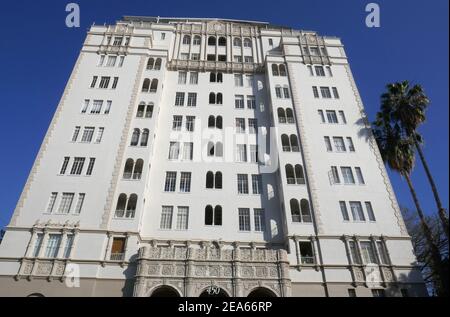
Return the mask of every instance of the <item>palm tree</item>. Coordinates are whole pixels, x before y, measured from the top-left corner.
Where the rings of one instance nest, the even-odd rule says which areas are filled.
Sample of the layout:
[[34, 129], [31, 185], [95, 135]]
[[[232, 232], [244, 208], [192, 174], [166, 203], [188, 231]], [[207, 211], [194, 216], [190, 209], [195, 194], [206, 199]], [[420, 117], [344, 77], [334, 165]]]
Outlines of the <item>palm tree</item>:
[[449, 221], [448, 216], [441, 202], [436, 185], [432, 176], [421, 146], [423, 140], [421, 136], [417, 131], [418, 127], [426, 120], [425, 112], [430, 102], [424, 91], [420, 85], [414, 85], [412, 88], [407, 80], [400, 83], [396, 83], [387, 85], [387, 92], [382, 95], [381, 113], [390, 113], [391, 120], [400, 127], [402, 136], [411, 139], [418, 153], [431, 187], [438, 210], [438, 214], [448, 239], [449, 236]]
[[405, 139], [401, 137], [401, 127], [397, 124], [391, 125], [391, 117], [389, 112], [379, 112], [374, 123], [374, 134], [384, 162], [393, 170], [397, 172], [406, 180], [414, 202], [420, 221], [421, 225], [431, 256], [431, 264], [438, 273], [437, 282], [437, 289], [439, 296], [446, 296], [446, 292], [443, 283], [444, 267], [439, 249], [433, 238], [432, 232], [426, 220], [416, 192], [410, 177], [412, 171], [414, 167], [415, 159], [412, 139]]

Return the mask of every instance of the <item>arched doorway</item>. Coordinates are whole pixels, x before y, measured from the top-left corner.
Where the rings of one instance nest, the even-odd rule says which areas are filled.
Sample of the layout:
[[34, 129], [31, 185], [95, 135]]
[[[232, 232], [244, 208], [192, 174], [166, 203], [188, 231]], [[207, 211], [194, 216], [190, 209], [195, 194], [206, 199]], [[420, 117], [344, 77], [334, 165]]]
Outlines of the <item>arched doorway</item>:
[[247, 297], [260, 298], [277, 297], [275, 293], [272, 291], [266, 288], [262, 287], [258, 287], [250, 292]]
[[160, 286], [154, 290], [150, 296], [151, 297], [180, 297], [179, 293], [173, 288], [169, 286]]
[[199, 297], [229, 297], [229, 296], [222, 288], [216, 287], [208, 287], [201, 293]]

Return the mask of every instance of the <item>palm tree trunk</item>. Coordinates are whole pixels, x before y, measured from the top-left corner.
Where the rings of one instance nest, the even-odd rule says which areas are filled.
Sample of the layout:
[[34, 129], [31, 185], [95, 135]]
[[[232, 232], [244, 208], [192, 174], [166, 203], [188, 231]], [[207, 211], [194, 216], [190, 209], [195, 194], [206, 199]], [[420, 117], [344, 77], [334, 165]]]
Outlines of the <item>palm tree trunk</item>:
[[436, 277], [435, 279], [436, 289], [438, 296], [447, 296], [448, 292], [444, 288], [443, 278], [445, 278], [444, 270], [440, 252], [438, 247], [434, 242], [431, 230], [427, 223], [418, 199], [417, 194], [414, 188], [409, 175], [404, 175], [406, 180], [415, 204], [417, 212], [418, 213], [422, 228], [431, 256], [431, 267], [433, 272]]
[[447, 235], [447, 239], [449, 236], [449, 220], [445, 210], [442, 205], [435, 183], [427, 163], [425, 159], [425, 157], [420, 145], [415, 136], [413, 137], [415, 145], [415, 146], [417, 150], [428, 179], [435, 199], [438, 209], [438, 214], [446, 235]]

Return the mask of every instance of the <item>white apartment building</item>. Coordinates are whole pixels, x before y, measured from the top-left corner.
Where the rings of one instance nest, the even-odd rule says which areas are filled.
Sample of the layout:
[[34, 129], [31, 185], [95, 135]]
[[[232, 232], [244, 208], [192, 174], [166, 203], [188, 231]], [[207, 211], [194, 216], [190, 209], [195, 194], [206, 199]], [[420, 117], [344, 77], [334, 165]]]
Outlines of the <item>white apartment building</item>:
[[0, 296], [278, 296], [426, 296], [426, 291], [392, 187], [373, 137], [341, 39], [259, 22], [219, 19], [132, 17], [127, 16], [113, 25], [91, 26], [0, 246]]

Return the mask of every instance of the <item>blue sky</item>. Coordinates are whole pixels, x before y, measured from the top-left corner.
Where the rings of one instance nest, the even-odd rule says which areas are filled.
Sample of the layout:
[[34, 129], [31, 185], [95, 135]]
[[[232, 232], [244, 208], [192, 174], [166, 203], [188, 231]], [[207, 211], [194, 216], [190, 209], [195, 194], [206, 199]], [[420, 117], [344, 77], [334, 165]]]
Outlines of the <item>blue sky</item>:
[[[449, 59], [448, 42], [449, 0], [387, 0], [377, 1], [381, 8], [381, 28], [370, 29], [365, 26], [365, 5], [372, 1], [346, 0], [238, 1], [234, 0], [208, 1], [89, 0], [77, 1], [81, 10], [81, 27], [73, 29], [65, 28], [65, 5], [72, 1], [2, 1], [0, 24], [2, 36], [0, 43], [0, 96], [1, 100], [0, 137], [0, 228], [7, 225], [14, 209], [78, 54], [90, 24], [113, 23], [123, 15], [214, 17], [267, 21], [274, 24], [290, 26], [297, 29], [314, 30], [324, 35], [339, 36], [343, 41], [369, 117], [372, 121], [379, 106], [379, 97], [386, 83], [407, 79], [414, 83], [421, 83], [432, 101], [428, 114], [428, 121], [421, 129], [425, 139], [425, 152], [445, 206], [448, 207], [449, 125], [448, 65]], [[419, 162], [412, 177], [424, 209], [430, 214], [437, 210], [422, 168]], [[414, 207], [406, 184], [396, 174], [390, 173], [393, 185], [401, 205]]]

